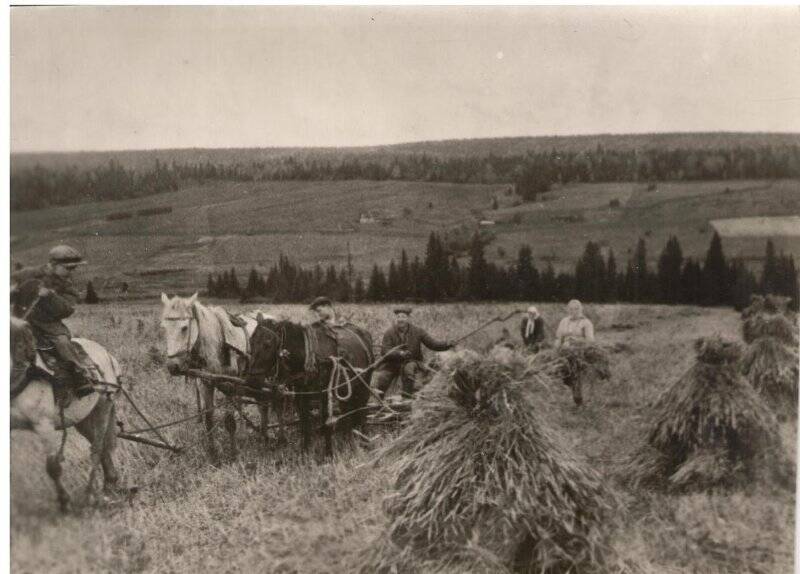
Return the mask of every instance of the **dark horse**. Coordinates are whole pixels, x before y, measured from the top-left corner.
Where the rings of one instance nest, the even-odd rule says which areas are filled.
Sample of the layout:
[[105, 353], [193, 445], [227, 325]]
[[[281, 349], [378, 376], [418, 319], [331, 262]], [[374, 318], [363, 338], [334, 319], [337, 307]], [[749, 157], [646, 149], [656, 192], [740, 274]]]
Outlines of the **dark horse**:
[[[283, 399], [282, 387], [294, 394], [295, 404], [300, 420], [303, 452], [307, 451], [310, 444], [312, 407], [318, 403], [327, 457], [333, 455], [332, 428], [335, 424], [340, 431], [362, 430], [366, 420], [366, 406], [370, 396], [368, 372], [361, 374], [359, 370], [368, 368], [373, 361], [372, 340], [368, 332], [351, 325], [335, 326], [305, 326], [285, 320], [276, 321], [259, 316], [257, 325], [250, 338], [251, 359], [247, 377], [249, 384], [260, 386], [265, 383], [272, 389], [277, 402]], [[337, 403], [340, 407], [338, 416], [333, 416]]]

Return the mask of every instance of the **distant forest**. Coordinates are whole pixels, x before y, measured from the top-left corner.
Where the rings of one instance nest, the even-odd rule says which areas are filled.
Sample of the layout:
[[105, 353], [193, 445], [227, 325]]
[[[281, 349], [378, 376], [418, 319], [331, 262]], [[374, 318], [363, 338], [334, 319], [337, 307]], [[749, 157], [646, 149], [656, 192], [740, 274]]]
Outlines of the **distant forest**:
[[381, 151], [314, 152], [289, 150], [246, 162], [235, 161], [235, 155], [227, 154], [228, 162], [161, 160], [157, 158], [147, 167], [127, 167], [116, 159], [94, 166], [30, 164], [29, 156], [22, 167], [12, 167], [10, 182], [11, 210], [30, 210], [85, 202], [128, 199], [177, 190], [192, 185], [221, 181], [271, 181], [396, 180], [457, 183], [513, 184], [523, 200], [532, 200], [556, 183], [590, 182], [683, 181], [800, 178], [800, 144], [778, 140], [776, 145], [756, 143], [703, 148], [696, 147], [632, 149], [596, 147], [579, 151], [552, 149], [513, 154], [457, 155], [426, 153], [402, 153], [391, 147]]
[[727, 260], [719, 237], [715, 232], [703, 261], [684, 258], [678, 237], [671, 237], [660, 254], [655, 268], [648, 267], [645, 241], [640, 238], [631, 259], [623, 265], [618, 264], [612, 250], [605, 255], [596, 243], [589, 241], [573, 272], [556, 273], [550, 263], [543, 269], [536, 268], [529, 245], [520, 247], [516, 260], [505, 268], [489, 262], [485, 258], [486, 241], [478, 234], [473, 235], [467, 264], [463, 266], [450, 254], [438, 234], [431, 233], [424, 258], [409, 259], [405, 251], [385, 268], [375, 265], [367, 279], [354, 274], [352, 266], [306, 269], [293, 263], [285, 255], [263, 276], [252, 268], [242, 284], [235, 269], [207, 277], [206, 294], [213, 297], [247, 300], [260, 297], [277, 303], [309, 302], [314, 296], [325, 295], [342, 302], [424, 301], [429, 302], [464, 301], [567, 301], [574, 298], [593, 303], [649, 303], [745, 307], [754, 293], [768, 293], [791, 297], [793, 310], [798, 308], [798, 278], [793, 256], [776, 252], [772, 241], [768, 241], [761, 276], [757, 277], [739, 259]]

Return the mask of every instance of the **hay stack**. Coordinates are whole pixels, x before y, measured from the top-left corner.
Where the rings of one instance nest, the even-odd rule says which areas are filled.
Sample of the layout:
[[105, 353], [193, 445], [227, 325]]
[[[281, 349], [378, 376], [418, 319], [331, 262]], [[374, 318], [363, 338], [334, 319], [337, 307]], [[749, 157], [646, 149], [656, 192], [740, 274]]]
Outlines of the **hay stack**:
[[530, 387], [547, 375], [535, 370], [527, 372], [527, 380], [521, 381], [511, 376], [518, 365], [516, 360], [483, 358], [468, 350], [451, 354], [437, 375], [418, 397], [409, 424], [402, 434], [380, 454], [394, 460], [395, 492], [388, 500], [385, 508], [391, 522], [382, 543], [370, 551], [364, 571], [405, 571], [413, 567], [407, 560], [459, 561], [460, 567], [492, 564], [490, 569], [507, 568], [522, 572], [589, 571], [603, 560], [603, 520], [613, 501], [599, 476], [581, 463], [541, 418]]
[[584, 383], [608, 380], [610, 376], [610, 359], [608, 351], [595, 343], [577, 342], [555, 349], [546, 349], [537, 354], [533, 360], [533, 365], [539, 365], [554, 378], [572, 389], [574, 402], [579, 405], [583, 403], [583, 395], [582, 390]]
[[786, 345], [776, 337], [768, 336], [756, 339], [754, 343], [748, 347], [741, 361], [741, 372], [755, 389], [780, 416], [796, 416], [798, 405], [798, 354], [797, 347]]
[[653, 422], [645, 444], [634, 456], [628, 469], [634, 485], [661, 486], [676, 490], [687, 490], [717, 486], [731, 486], [743, 479], [750, 480], [756, 476], [760, 464], [766, 470], [765, 460], [772, 456], [772, 462], [782, 462], [780, 443], [776, 419], [762, 399], [737, 371], [741, 352], [738, 344], [716, 337], [696, 340], [697, 361], [688, 372], [659, 397], [654, 407]]
[[791, 300], [789, 297], [769, 294], [765, 296], [754, 294], [751, 297], [749, 306], [742, 310], [742, 319], [746, 319], [759, 313], [774, 314], [783, 314], [791, 319], [793, 315], [789, 308]]
[[785, 344], [795, 346], [797, 345], [797, 339], [796, 326], [788, 319], [786, 315], [774, 313], [755, 313], [744, 320], [742, 324], [742, 333], [744, 341], [749, 344], [762, 337], [774, 337]]

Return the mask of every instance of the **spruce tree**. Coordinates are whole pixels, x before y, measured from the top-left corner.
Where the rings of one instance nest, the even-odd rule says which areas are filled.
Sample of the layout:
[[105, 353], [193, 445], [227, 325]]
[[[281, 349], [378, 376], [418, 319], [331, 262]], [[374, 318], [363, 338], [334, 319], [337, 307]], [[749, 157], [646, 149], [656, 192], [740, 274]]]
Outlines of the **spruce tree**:
[[386, 297], [386, 282], [385, 275], [376, 263], [373, 267], [367, 290], [367, 299], [376, 302], [385, 301]]
[[397, 280], [398, 281], [397, 296], [398, 300], [404, 300], [411, 296], [413, 288], [411, 273], [408, 256], [404, 248], [401, 253], [400, 263], [397, 272], [398, 277]]
[[781, 279], [779, 269], [779, 262], [775, 252], [775, 248], [771, 239], [767, 239], [766, 250], [761, 283], [761, 292], [764, 294], [777, 294], [780, 290]]
[[631, 280], [631, 297], [634, 302], [647, 302], [650, 298], [650, 281], [649, 272], [647, 264], [647, 254], [645, 240], [639, 237], [632, 264], [630, 282]]
[[401, 300], [398, 270], [393, 258], [388, 268], [387, 283], [387, 295], [389, 300], [396, 301]]
[[91, 280], [87, 282], [86, 291], [85, 295], [84, 302], [88, 304], [96, 304], [100, 302], [100, 299], [97, 294], [94, 288], [92, 281]]
[[255, 268], [251, 268], [248, 277], [247, 285], [245, 291], [245, 295], [248, 297], [252, 297], [258, 295], [260, 291], [260, 279], [257, 272]]
[[359, 303], [364, 301], [366, 295], [364, 283], [363, 279], [359, 273], [355, 283], [353, 290], [353, 300]]
[[525, 245], [520, 247], [515, 268], [515, 275], [513, 283], [515, 290], [515, 299], [523, 301], [531, 301], [536, 300], [540, 296], [539, 276], [533, 262], [532, 251], [529, 246]]
[[684, 304], [699, 304], [701, 301], [701, 295], [703, 291], [702, 284], [702, 274], [699, 265], [693, 259], [689, 258], [685, 261], [681, 277], [681, 291], [682, 295], [681, 299]]
[[724, 305], [729, 303], [730, 283], [728, 274], [728, 270], [719, 235], [715, 232], [713, 236], [707, 253], [703, 270], [703, 283], [704, 291], [702, 300], [705, 305]]
[[210, 273], [208, 276], [206, 290], [206, 295], [209, 297], [217, 297], [217, 286], [214, 275]]
[[547, 301], [558, 301], [557, 284], [555, 272], [551, 262], [548, 263], [544, 271], [541, 275], [540, 281], [542, 297], [542, 300]]
[[229, 294], [228, 296], [231, 298], [237, 298], [241, 295], [241, 290], [235, 268], [232, 267], [230, 271], [229, 280], [230, 281]]
[[680, 303], [681, 298], [681, 275], [683, 260], [682, 251], [677, 237], [671, 236], [665, 246], [658, 260], [658, 269], [657, 273], [660, 299], [661, 303], [674, 304]]
[[586, 245], [583, 255], [576, 265], [575, 274], [575, 285], [576, 295], [583, 300], [593, 302], [601, 302], [603, 298], [604, 286], [606, 273], [605, 264], [601, 254], [599, 246], [590, 240]]
[[487, 284], [488, 274], [488, 267], [484, 253], [484, 245], [477, 231], [473, 236], [470, 246], [469, 253], [470, 257], [467, 280], [467, 293], [469, 298], [475, 300], [484, 300], [488, 298], [489, 290], [489, 285]]
[[618, 301], [618, 277], [615, 257], [612, 249], [609, 249], [609, 253], [606, 264], [606, 279], [604, 289], [604, 296], [605, 300], [612, 303]]
[[744, 262], [740, 259], [733, 259], [729, 273], [732, 278], [731, 292], [730, 294], [731, 302], [735, 309], [740, 311], [749, 305], [751, 295], [758, 291], [758, 284], [755, 277], [747, 268]]

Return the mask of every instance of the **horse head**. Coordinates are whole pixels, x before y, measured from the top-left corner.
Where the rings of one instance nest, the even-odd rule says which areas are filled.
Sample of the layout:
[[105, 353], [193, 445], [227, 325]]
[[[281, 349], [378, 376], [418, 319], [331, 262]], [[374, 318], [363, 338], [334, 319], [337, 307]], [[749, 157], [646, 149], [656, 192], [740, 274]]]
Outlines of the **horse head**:
[[250, 349], [251, 355], [247, 378], [249, 384], [259, 386], [263, 383], [265, 378], [276, 373], [279, 367], [282, 339], [278, 322], [271, 318], [266, 317], [258, 312], [256, 326], [250, 337]]
[[182, 373], [189, 367], [189, 361], [199, 337], [200, 329], [197, 307], [197, 293], [188, 298], [175, 297], [171, 299], [163, 292], [161, 298], [163, 305], [161, 317], [161, 327], [164, 331], [167, 348], [167, 359], [166, 366], [170, 374], [175, 375]]

